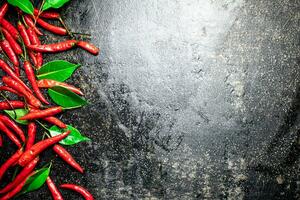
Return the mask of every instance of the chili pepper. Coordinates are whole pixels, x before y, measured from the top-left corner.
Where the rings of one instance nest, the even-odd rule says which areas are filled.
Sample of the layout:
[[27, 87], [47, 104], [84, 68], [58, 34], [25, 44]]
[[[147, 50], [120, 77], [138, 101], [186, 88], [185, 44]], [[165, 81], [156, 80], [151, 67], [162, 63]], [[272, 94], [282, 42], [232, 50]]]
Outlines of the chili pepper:
[[84, 41], [80, 41], [77, 43], [77, 47], [78, 46], [83, 49], [94, 55], [98, 55], [100, 50], [98, 49], [100, 48], [98, 48], [92, 44]]
[[28, 150], [24, 152], [20, 158], [19, 157], [18, 163], [20, 166], [24, 166], [32, 160], [42, 152], [49, 147], [53, 145], [66, 137], [70, 134], [70, 130], [66, 132], [48, 139], [46, 139], [37, 143], [34, 145]]
[[5, 102], [0, 102], [0, 110], [10, 110], [14, 109], [23, 108], [25, 107], [25, 103], [21, 101], [3, 101]]
[[51, 116], [52, 117], [47, 117], [43, 118], [44, 121], [48, 121], [47, 122], [57, 126], [58, 127], [63, 129], [67, 128], [66, 124], [62, 122], [62, 121], [55, 117]]
[[19, 119], [21, 120], [32, 120], [39, 119], [51, 116], [53, 116], [63, 111], [63, 108], [59, 106], [55, 107], [54, 107], [43, 110], [35, 111], [34, 112], [30, 112], [24, 116]]
[[0, 91], [7, 91], [11, 93], [15, 94], [19, 96], [23, 96], [22, 95], [13, 89], [7, 86], [0, 86]]
[[45, 99], [45, 98], [41, 92], [37, 84], [33, 68], [32, 67], [30, 62], [28, 61], [24, 61], [24, 69], [28, 79], [31, 84], [34, 91], [36, 95], [43, 103], [48, 104], [50, 103]]
[[20, 35], [19, 34], [18, 30], [9, 22], [5, 19], [3, 18], [4, 19], [0, 20], [0, 25], [1, 23], [2, 27], [9, 31], [12, 36], [17, 40], [18, 40]]
[[41, 45], [29, 45], [28, 48], [32, 50], [37, 52], [50, 53], [54, 53], [64, 51], [71, 49], [76, 46], [77, 41], [75, 40], [68, 40], [61, 42], [57, 43]]
[[20, 142], [16, 136], [10, 131], [2, 121], [0, 121], [0, 130], [3, 132], [9, 137], [11, 141], [15, 143], [18, 147], [19, 148], [23, 147], [22, 146]]
[[62, 188], [67, 189], [69, 189], [75, 191], [81, 194], [85, 199], [86, 200], [94, 200], [94, 199], [91, 193], [89, 192], [84, 188], [80, 186], [73, 184], [63, 184], [59, 186]]
[[36, 27], [34, 22], [33, 21], [30, 17], [29, 15], [24, 15], [24, 19], [26, 24], [33, 29], [35, 33], [41, 36], [44, 34]]
[[82, 95], [84, 94], [80, 91], [81, 90], [71, 85], [61, 82], [60, 82], [53, 80], [47, 79], [43, 79], [38, 81], [37, 80], [37, 84], [39, 88], [50, 88], [55, 86], [59, 86], [69, 89], [71, 91], [72, 91], [77, 94]]
[[8, 192], [14, 188], [23, 181], [25, 177], [32, 173], [39, 160], [39, 157], [36, 157], [23, 168], [21, 172], [17, 175], [13, 181], [7, 185], [2, 189], [0, 190], [0, 194], [2, 194]]
[[5, 37], [10, 44], [12, 48], [17, 55], [21, 55], [23, 52], [21, 47], [14, 38], [7, 30], [3, 28], [2, 31]]
[[82, 167], [78, 164], [72, 156], [66, 149], [61, 146], [57, 144], [53, 146], [53, 150], [67, 163], [75, 169], [81, 173], [84, 173], [84, 171]]
[[24, 178], [24, 180], [20, 183], [12, 190], [5, 195], [6, 196], [0, 197], [0, 200], [8, 200], [12, 198], [21, 191], [25, 184], [28, 178], [33, 175], [33, 173]]
[[58, 19], [60, 18], [60, 14], [56, 12], [50, 11], [52, 12], [48, 11], [45, 11], [41, 12], [40, 13], [38, 9], [34, 9], [34, 15], [37, 16], [47, 19]]
[[11, 77], [25, 88], [25, 90], [31, 93], [32, 93], [30, 89], [28, 87], [13, 71], [4, 61], [0, 59], [0, 68]]
[[[30, 41], [32, 45], [40, 45], [41, 43], [38, 37], [32, 28], [28, 28], [27, 31]], [[39, 68], [43, 65], [43, 58], [42, 53], [38, 52], [36, 54], [36, 60], [37, 64], [35, 66]]]
[[[3, 36], [3, 34], [0, 42], [0, 45], [2, 49], [6, 54], [10, 60], [13, 64], [15, 66], [19, 67], [19, 61], [15, 53], [10, 44]], [[16, 74], [18, 74], [17, 71]]]
[[24, 151], [20, 148], [17, 152], [12, 155], [0, 168], [0, 180], [1, 180], [6, 171], [17, 161], [22, 154], [23, 152]]
[[3, 17], [4, 17], [8, 10], [8, 3], [5, 3], [1, 6], [0, 11], [0, 19], [1, 21]]
[[56, 26], [48, 23], [42, 19], [41, 18], [37, 18], [36, 20], [39, 25], [45, 29], [55, 34], [60, 35], [66, 35], [68, 34], [66, 29], [61, 27]]
[[16, 133], [20, 138], [22, 142], [25, 142], [25, 136], [23, 131], [16, 123], [6, 116], [4, 115], [0, 115], [0, 121], [1, 121], [8, 127]]
[[25, 46], [29, 46], [31, 44], [30, 41], [30, 40], [25, 27], [19, 20], [17, 24], [17, 29], [19, 30], [21, 37], [22, 38], [25, 45]]
[[36, 131], [37, 127], [35, 123], [32, 122], [28, 124], [28, 139], [26, 144], [25, 151], [29, 150], [33, 145], [35, 141], [36, 133]]
[[33, 95], [25, 90], [25, 88], [23, 88], [23, 86], [11, 78], [6, 76], [5, 75], [2, 79], [3, 82], [8, 86], [15, 90], [23, 95], [29, 104], [33, 106], [38, 108], [42, 106], [41, 102]]
[[60, 192], [57, 187], [56, 187], [54, 183], [49, 176], [48, 176], [46, 180], [47, 185], [51, 193], [54, 200], [63, 200], [63, 198]]

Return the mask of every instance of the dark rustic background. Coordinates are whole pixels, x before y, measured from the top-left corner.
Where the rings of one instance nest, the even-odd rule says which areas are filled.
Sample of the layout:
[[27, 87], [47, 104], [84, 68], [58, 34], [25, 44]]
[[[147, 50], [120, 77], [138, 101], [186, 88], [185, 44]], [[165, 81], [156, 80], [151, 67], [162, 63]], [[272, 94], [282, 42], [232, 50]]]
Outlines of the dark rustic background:
[[[270, 199], [300, 199], [299, 156], [300, 145], [299, 132], [300, 120], [299, 95], [300, 59], [299, 39], [300, 2], [296, 0], [152, 0], [73, 0], [61, 11], [70, 29], [93, 34], [92, 42], [101, 47], [101, 56], [95, 58], [82, 51], [74, 51], [54, 56], [48, 56], [47, 59], [64, 58], [70, 61], [84, 64], [70, 82], [82, 88], [90, 104], [82, 109], [65, 113], [61, 118], [75, 126], [83, 133], [93, 140], [89, 143], [84, 143], [68, 148], [85, 169], [87, 173], [83, 176], [69, 168], [59, 158], [55, 163], [51, 175], [56, 183], [71, 182], [80, 184], [88, 188], [97, 199]], [[44, 186], [41, 190], [21, 197], [18, 199], [51, 199], [48, 189]], [[78, 195], [64, 191], [65, 199], [79, 199]], [[7, 151], [0, 150], [1, 157], [6, 157]], [[51, 152], [44, 154], [51, 157]]]

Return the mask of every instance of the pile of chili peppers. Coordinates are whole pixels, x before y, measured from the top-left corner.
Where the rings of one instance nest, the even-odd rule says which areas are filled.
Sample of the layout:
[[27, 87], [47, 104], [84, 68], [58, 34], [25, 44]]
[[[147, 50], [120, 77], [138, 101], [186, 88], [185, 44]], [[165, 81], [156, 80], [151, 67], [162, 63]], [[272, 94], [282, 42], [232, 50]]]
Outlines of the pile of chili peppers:
[[[10, 168], [18, 167], [19, 169], [13, 180], [3, 188], [0, 188], [0, 200], [10, 199], [19, 194], [22, 189], [28, 180], [36, 173], [35, 169], [40, 160], [40, 154], [50, 148], [61, 158], [68, 164], [80, 173], [84, 173], [83, 169], [66, 149], [57, 143], [67, 137], [70, 133], [65, 123], [54, 116], [65, 110], [60, 106], [52, 106], [41, 91], [40, 88], [50, 88], [54, 86], [62, 86], [79, 95], [83, 95], [80, 89], [68, 84], [46, 79], [37, 81], [35, 71], [43, 66], [43, 53], [55, 53], [65, 51], [77, 47], [81, 48], [94, 55], [98, 55], [99, 49], [93, 45], [85, 41], [71, 39], [52, 44], [42, 44], [39, 37], [45, 34], [40, 29], [40, 27], [54, 34], [67, 36], [68, 34], [72, 39], [72, 33], [68, 30], [63, 22], [59, 13], [51, 11], [42, 12], [36, 8], [33, 15], [28, 15], [16, 8], [10, 8], [17, 10], [19, 21], [16, 23], [11, 22], [6, 19], [6, 14], [9, 8], [8, 4], [4, 3], [0, 9], [0, 51], [4, 58], [0, 60], [0, 69], [6, 74], [2, 78], [2, 83], [0, 87], [0, 91], [3, 99], [0, 103], [0, 111], [24, 108], [28, 110], [28, 114], [23, 116], [18, 120], [29, 120], [28, 126], [19, 125], [11, 118], [2, 112], [0, 116], [0, 147], [3, 146], [4, 139], [9, 139], [17, 146], [17, 151], [7, 160], [0, 167], [0, 181]], [[44, 134], [47, 138], [40, 141], [36, 141], [37, 127], [39, 124], [39, 120], [41, 120], [65, 130], [65, 132], [53, 137]], [[94, 199], [92, 195], [83, 187], [72, 184], [62, 184], [59, 188], [76, 191], [86, 199]], [[59, 189], [48, 175], [46, 182], [54, 200], [63, 199]], [[45, 20], [59, 20], [63, 25], [62, 27], [50, 24]], [[3, 92], [12, 94], [16, 96], [15, 100], [10, 100]]]

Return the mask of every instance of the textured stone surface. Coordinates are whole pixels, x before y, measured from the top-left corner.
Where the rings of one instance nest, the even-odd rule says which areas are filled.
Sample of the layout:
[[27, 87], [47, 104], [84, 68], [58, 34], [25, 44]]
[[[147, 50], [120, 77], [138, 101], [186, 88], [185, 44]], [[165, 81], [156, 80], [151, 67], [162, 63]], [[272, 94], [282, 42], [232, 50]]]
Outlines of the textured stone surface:
[[[86, 169], [86, 174], [82, 176], [66, 167], [59, 161], [55, 163], [52, 175], [57, 183], [68, 181], [80, 183], [88, 188], [95, 195], [96, 199], [299, 199], [300, 188], [299, 169], [299, 80], [300, 76], [299, 65], [299, 9], [300, 3], [296, 0], [275, 0], [271, 1], [255, 0], [151, 0], [147, 1], [133, 0], [85, 0], [79, 1], [73, 0], [63, 12], [72, 29], [82, 32], [90, 32], [93, 36], [92, 41], [102, 48], [101, 56], [96, 58], [80, 51], [56, 56], [65, 56], [69, 61], [85, 63], [72, 80], [74, 84], [82, 88], [91, 104], [82, 109], [66, 113], [63, 118], [75, 125], [94, 142], [79, 145], [69, 149]], [[48, 190], [44, 187], [41, 191], [25, 196], [19, 199], [50, 199]], [[66, 199], [79, 199], [76, 195], [65, 191]]]

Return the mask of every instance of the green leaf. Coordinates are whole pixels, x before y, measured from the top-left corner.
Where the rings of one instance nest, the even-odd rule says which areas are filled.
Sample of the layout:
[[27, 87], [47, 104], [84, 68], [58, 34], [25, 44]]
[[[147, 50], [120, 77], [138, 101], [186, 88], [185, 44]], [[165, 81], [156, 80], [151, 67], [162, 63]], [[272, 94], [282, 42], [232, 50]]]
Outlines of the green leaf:
[[24, 116], [28, 113], [28, 110], [24, 109], [16, 109], [14, 110], [5, 110], [6, 113], [13, 119], [17, 122], [21, 124], [26, 125], [28, 124], [28, 121], [24, 120], [20, 120], [18, 119]]
[[81, 107], [87, 104], [87, 102], [82, 98], [78, 95], [67, 89], [63, 87], [57, 86], [56, 86], [49, 89], [48, 90], [49, 95], [56, 104], [61, 106], [66, 109], [69, 109]]
[[7, 0], [8, 3], [19, 8], [26, 13], [29, 14], [33, 15], [34, 9], [34, 8], [31, 2], [29, 1], [31, 0]]
[[39, 80], [44, 79], [49, 79], [58, 81], [63, 82], [69, 78], [71, 77], [71, 76], [74, 72], [80, 65], [81, 64], [75, 64], [62, 60], [56, 60], [54, 61], [49, 62], [45, 64], [44, 64], [38, 72], [37, 77]]
[[71, 0], [45, 0], [45, 2], [42, 9], [43, 11], [48, 9], [51, 8], [58, 8], [62, 7], [65, 3], [69, 2]]
[[[86, 141], [90, 141], [90, 139], [82, 135], [81, 134], [77, 129], [69, 125], [67, 127], [67, 130], [69, 130], [72, 132], [64, 139], [59, 142], [60, 144], [67, 145], [73, 145], [82, 142]], [[61, 129], [56, 126], [52, 126], [49, 130], [50, 131], [50, 135], [53, 137], [60, 134], [65, 132], [66, 130], [66, 129]]]
[[40, 169], [35, 172], [35, 174], [28, 178], [26, 182], [24, 187], [23, 188], [21, 193], [24, 194], [38, 189], [43, 186], [43, 185], [46, 181], [47, 177], [49, 176], [50, 172], [51, 164], [49, 167]]

